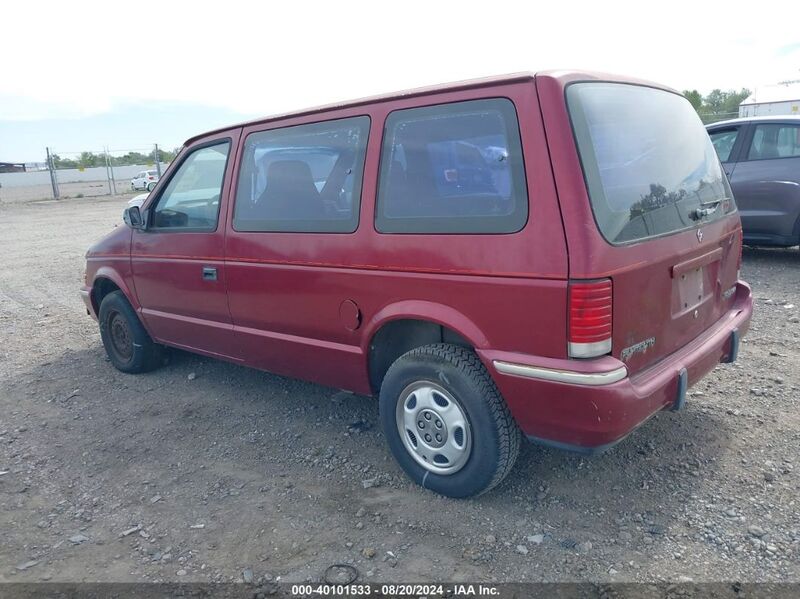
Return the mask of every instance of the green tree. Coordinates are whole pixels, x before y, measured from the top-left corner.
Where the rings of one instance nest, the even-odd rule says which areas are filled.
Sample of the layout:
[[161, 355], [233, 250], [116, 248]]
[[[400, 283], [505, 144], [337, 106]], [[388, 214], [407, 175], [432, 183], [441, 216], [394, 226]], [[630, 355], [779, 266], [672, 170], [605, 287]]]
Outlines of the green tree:
[[133, 165], [142, 165], [151, 163], [151, 159], [148, 155], [135, 151], [131, 151], [121, 156], [114, 158], [114, 164], [118, 166]]
[[704, 113], [719, 113], [724, 112], [723, 108], [726, 103], [728, 93], [718, 89], [714, 89], [709, 94], [704, 97], [702, 106], [701, 108]]
[[723, 112], [738, 112], [740, 103], [751, 95], [751, 90], [744, 88], [737, 92], [730, 89], [723, 105]]
[[52, 154], [53, 163], [56, 169], [61, 168], [77, 168], [78, 164], [76, 160], [70, 159], [64, 159], [56, 154]]
[[706, 121], [718, 120], [721, 118], [734, 116], [738, 114], [739, 104], [751, 94], [750, 90], [743, 88], [738, 91], [734, 90], [723, 90], [716, 88], [703, 97], [695, 90], [685, 90], [684, 94], [702, 118]]
[[689, 101], [695, 109], [696, 111], [700, 112], [702, 106], [703, 100], [703, 96], [696, 90], [684, 90], [683, 94]]
[[[72, 168], [81, 168], [102, 167], [106, 165], [106, 153], [95, 154], [89, 151], [80, 152], [79, 158], [71, 159], [62, 158], [55, 153], [51, 154], [55, 167], [63, 169]], [[130, 151], [123, 155], [119, 156], [109, 156], [112, 166], [145, 165], [153, 165], [155, 162], [155, 151], [154, 149], [147, 153], [135, 151]], [[162, 163], [167, 163], [172, 162], [181, 148], [179, 147], [172, 150], [166, 150], [159, 148], [159, 157]]]
[[78, 163], [80, 167], [87, 168], [93, 167], [98, 165], [99, 161], [99, 157], [93, 153], [88, 151], [83, 151], [78, 159]]

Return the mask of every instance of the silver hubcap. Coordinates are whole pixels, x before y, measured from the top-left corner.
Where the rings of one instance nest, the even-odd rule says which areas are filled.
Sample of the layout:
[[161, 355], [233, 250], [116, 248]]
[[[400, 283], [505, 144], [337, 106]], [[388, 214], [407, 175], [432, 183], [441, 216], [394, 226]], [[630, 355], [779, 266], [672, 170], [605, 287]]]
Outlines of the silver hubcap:
[[468, 460], [471, 449], [471, 432], [465, 413], [451, 394], [437, 384], [427, 381], [419, 381], [410, 385], [403, 391], [397, 404], [396, 419], [398, 430], [406, 449], [416, 462], [428, 470], [437, 474], [453, 474], [462, 468]]

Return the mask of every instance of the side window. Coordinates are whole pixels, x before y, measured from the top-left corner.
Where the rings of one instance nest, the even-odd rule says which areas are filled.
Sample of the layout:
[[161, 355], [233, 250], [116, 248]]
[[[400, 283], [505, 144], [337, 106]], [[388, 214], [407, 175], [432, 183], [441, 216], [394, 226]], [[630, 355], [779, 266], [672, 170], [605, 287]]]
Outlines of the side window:
[[497, 98], [394, 111], [387, 117], [383, 141], [375, 227], [382, 233], [512, 233], [520, 230], [528, 219], [528, 200], [520, 136], [515, 107], [509, 99]]
[[710, 134], [711, 141], [721, 162], [728, 162], [730, 158], [730, 155], [736, 140], [739, 132], [738, 128], [715, 131]]
[[152, 229], [177, 229], [197, 231], [210, 231], [215, 229], [217, 225], [221, 191], [231, 142], [226, 141], [220, 143], [200, 148], [192, 152], [182, 163], [177, 171], [172, 177], [153, 210]]
[[250, 134], [246, 139], [237, 189], [233, 223], [234, 230], [246, 232], [354, 232], [357, 228], [364, 163], [370, 122], [369, 117], [364, 116], [271, 130]]
[[763, 159], [769, 159], [800, 156], [800, 126], [788, 124], [776, 124], [759, 124], [755, 126], [753, 138], [748, 153], [748, 159], [752, 160]]

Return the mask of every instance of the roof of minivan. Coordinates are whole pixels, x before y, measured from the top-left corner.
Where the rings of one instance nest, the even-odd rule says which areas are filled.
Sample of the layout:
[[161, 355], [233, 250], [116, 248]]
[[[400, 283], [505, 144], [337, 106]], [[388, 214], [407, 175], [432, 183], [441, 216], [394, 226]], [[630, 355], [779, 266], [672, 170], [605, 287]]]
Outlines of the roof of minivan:
[[800, 116], [788, 115], [761, 115], [763, 116], [740, 117], [712, 123], [706, 125], [706, 128], [751, 122], [795, 122], [800, 123]]
[[523, 72], [452, 82], [400, 91], [302, 109], [285, 113], [267, 116], [207, 131], [187, 139], [184, 145], [188, 145], [196, 140], [215, 133], [227, 131], [236, 128], [250, 126], [291, 117], [295, 117], [403, 98], [421, 96], [439, 93], [529, 81], [539, 76], [545, 76], [560, 80], [570, 80], [581, 79], [601, 81], [615, 81], [633, 83], [680, 93], [671, 88], [651, 81], [599, 72], [572, 70], [547, 70], [536, 72]]

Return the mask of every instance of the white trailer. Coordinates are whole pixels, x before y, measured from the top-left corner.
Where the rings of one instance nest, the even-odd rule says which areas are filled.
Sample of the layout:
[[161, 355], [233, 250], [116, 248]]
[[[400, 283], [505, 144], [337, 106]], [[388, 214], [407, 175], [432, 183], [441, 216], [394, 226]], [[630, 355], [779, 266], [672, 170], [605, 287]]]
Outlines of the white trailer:
[[739, 117], [790, 115], [800, 116], [800, 81], [789, 82], [757, 88], [754, 92], [739, 105]]

